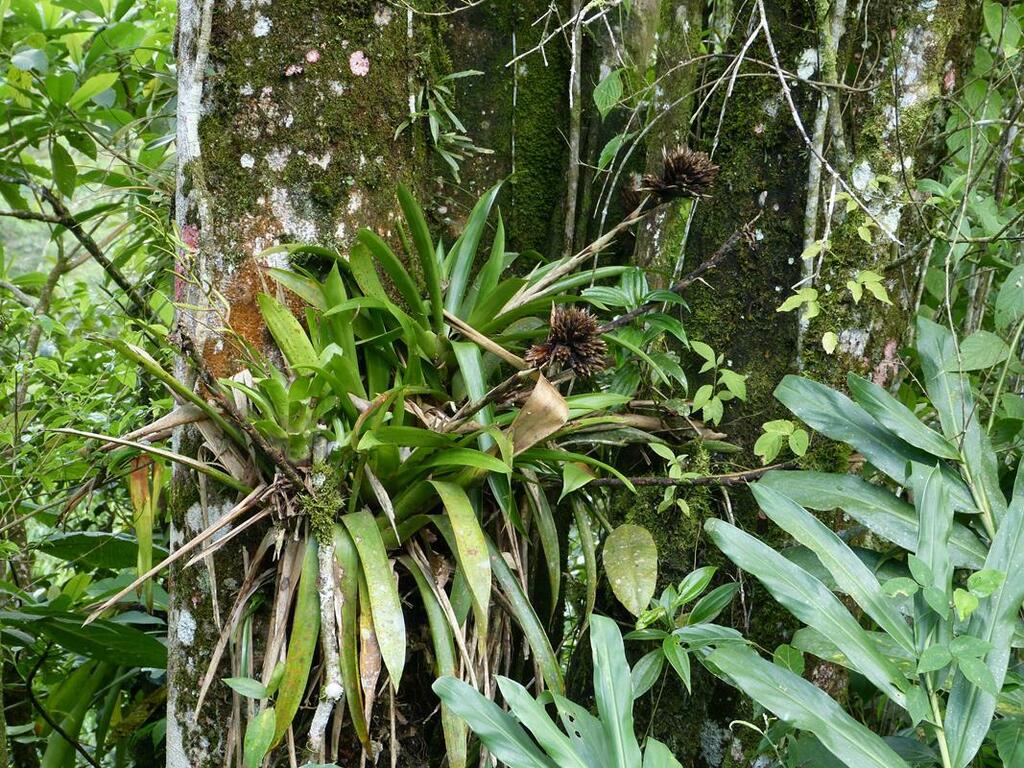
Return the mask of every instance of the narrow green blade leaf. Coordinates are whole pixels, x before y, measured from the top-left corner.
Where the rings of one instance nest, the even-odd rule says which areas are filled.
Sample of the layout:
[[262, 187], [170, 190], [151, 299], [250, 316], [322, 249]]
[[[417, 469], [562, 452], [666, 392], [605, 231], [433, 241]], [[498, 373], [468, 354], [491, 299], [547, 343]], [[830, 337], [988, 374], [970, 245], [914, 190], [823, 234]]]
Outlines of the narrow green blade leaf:
[[289, 309], [268, 294], [260, 293], [257, 298], [258, 305], [269, 330], [289, 365], [294, 370], [298, 368], [313, 368], [318, 365], [319, 359], [305, 331]]
[[486, 648], [488, 624], [488, 615], [491, 597], [491, 571], [489, 554], [485, 537], [470, 499], [464, 490], [456, 484], [439, 481], [431, 481], [441, 499], [452, 527], [458, 564], [463, 572], [473, 597], [473, 607], [481, 650]]
[[629, 667], [626, 661], [622, 637], [614, 621], [606, 617], [594, 615], [590, 621], [590, 637], [593, 660], [593, 680], [598, 713], [614, 758], [614, 764], [620, 768], [640, 768], [641, 754], [634, 731], [632, 686]]
[[[886, 490], [851, 475], [805, 471], [773, 471], [766, 474], [759, 483], [780, 491], [805, 508], [821, 511], [840, 509], [881, 537], [911, 552], [916, 552], [918, 536], [918, 522], [916, 510]], [[950, 556], [955, 567], [981, 568], [987, 554], [987, 549], [974, 533], [960, 523], [954, 523], [950, 536]]]
[[557, 768], [556, 764], [542, 753], [518, 723], [508, 714], [467, 684], [452, 677], [442, 677], [434, 682], [432, 689], [452, 710], [466, 721], [480, 740], [494, 756], [511, 768]]
[[444, 308], [453, 314], [466, 319], [461, 310], [463, 300], [473, 268], [477, 250], [490, 212], [501, 186], [500, 181], [483, 195], [471, 211], [464, 230], [459, 240], [449, 276], [448, 288]]
[[498, 676], [497, 681], [500, 690], [511, 711], [521, 724], [527, 728], [548, 755], [556, 760], [560, 768], [590, 768], [574, 750], [568, 737], [558, 729], [541, 704], [532, 697], [522, 685], [506, 677]]
[[875, 575], [840, 537], [816, 518], [790, 499], [769, 486], [759, 483], [751, 487], [758, 504], [765, 514], [801, 544], [812, 550], [834, 579], [838, 588], [847, 594], [877, 623], [908, 651], [913, 652], [915, 648], [913, 635], [906, 622], [883, 592]]
[[399, 686], [404, 666], [406, 653], [406, 632], [403, 612], [397, 586], [377, 524], [372, 514], [366, 509], [344, 515], [342, 521], [350, 534], [357, 550], [367, 589], [373, 623], [382, 658], [396, 690]]
[[905, 706], [905, 697], [898, 687], [905, 680], [893, 663], [880, 652], [872, 640], [832, 592], [807, 572], [750, 535], [723, 521], [713, 518], [706, 521], [705, 529], [715, 543], [733, 562], [759, 579], [774, 597], [796, 617], [831, 639], [863, 675], [900, 706]]
[[399, 183], [397, 193], [398, 199], [410, 231], [417, 252], [429, 299], [431, 323], [436, 334], [443, 330], [443, 305], [440, 278], [436, 252], [433, 246], [425, 218], [419, 205], [409, 190], [403, 185]]
[[730, 644], [719, 647], [710, 654], [707, 661], [726, 675], [746, 694], [791, 725], [814, 734], [828, 750], [849, 768], [908, 768], [906, 763], [877, 735], [856, 721], [831, 698], [819, 688], [788, 670], [766, 661], [747, 647], [739, 644]]

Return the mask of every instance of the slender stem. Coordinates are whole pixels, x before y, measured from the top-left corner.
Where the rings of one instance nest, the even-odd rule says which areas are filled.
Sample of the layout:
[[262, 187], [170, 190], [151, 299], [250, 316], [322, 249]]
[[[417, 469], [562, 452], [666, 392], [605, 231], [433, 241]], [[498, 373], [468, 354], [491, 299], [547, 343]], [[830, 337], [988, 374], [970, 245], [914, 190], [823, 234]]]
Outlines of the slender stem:
[[986, 432], [990, 434], [992, 430], [1001, 394], [1005, 384], [1011, 362], [1015, 359], [1022, 334], [1024, 331], [1024, 318], [1018, 324], [1015, 330], [1014, 335], [1010, 344], [1009, 353], [1001, 371], [999, 379], [991, 401], [990, 414], [986, 428]]
[[942, 760], [943, 768], [954, 768], [950, 755], [943, 724], [943, 718], [939, 701], [932, 682], [932, 677], [930, 673], [925, 676], [929, 695], [929, 700], [931, 705], [933, 716], [936, 722], [936, 734]]

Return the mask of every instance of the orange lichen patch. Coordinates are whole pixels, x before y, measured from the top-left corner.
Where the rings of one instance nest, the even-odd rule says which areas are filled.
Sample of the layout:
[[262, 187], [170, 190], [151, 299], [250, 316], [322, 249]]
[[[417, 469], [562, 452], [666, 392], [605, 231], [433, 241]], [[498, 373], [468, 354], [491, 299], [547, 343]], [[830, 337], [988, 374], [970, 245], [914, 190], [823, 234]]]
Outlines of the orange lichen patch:
[[[257, 304], [257, 295], [262, 292], [276, 293], [275, 283], [266, 275], [267, 264], [257, 258], [249, 257], [241, 261], [235, 268], [231, 276], [221, 290], [225, 302], [230, 308], [224, 322], [226, 330], [205, 342], [203, 354], [212, 372], [219, 377], [231, 376], [246, 366], [246, 345], [257, 351], [268, 352], [274, 347]], [[296, 308], [289, 298], [288, 303], [295, 312]]]

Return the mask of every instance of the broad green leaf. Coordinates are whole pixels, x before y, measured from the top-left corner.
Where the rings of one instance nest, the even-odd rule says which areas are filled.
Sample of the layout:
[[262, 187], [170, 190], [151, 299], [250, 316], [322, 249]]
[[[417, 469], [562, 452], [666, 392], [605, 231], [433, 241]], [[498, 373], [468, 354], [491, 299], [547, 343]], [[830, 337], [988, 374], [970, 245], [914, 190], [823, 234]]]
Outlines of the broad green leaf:
[[683, 682], [688, 692], [692, 692], [691, 687], [691, 667], [689, 657], [686, 651], [681, 647], [679, 638], [674, 635], [669, 635], [663, 639], [662, 646], [662, 652], [665, 658]]
[[817, 579], [752, 536], [723, 521], [713, 518], [706, 521], [705, 529], [715, 543], [730, 560], [759, 579], [773, 596], [796, 617], [831, 639], [861, 673], [900, 706], [905, 705], [905, 696], [899, 688], [903, 683], [903, 676], [888, 658], [880, 652], [873, 641], [839, 600]]
[[912, 411], [890, 395], [886, 390], [865, 378], [849, 373], [847, 377], [847, 383], [853, 399], [875, 419], [909, 444], [935, 456], [956, 461], [961, 457], [955, 446], [938, 433], [924, 425]]
[[633, 667], [630, 674], [634, 700], [639, 698], [652, 688], [659, 678], [664, 667], [665, 655], [661, 647], [649, 652], [639, 659]]
[[473, 597], [473, 607], [482, 653], [486, 647], [489, 608], [491, 599], [491, 572], [487, 544], [471, 501], [464, 490], [456, 484], [438, 481], [431, 481], [442, 501], [453, 531], [457, 561], [466, 579]]
[[657, 548], [652, 535], [646, 528], [632, 524], [623, 524], [611, 532], [606, 539], [603, 552], [603, 562], [613, 593], [626, 609], [636, 617], [647, 609], [656, 589], [658, 565], [657, 560]]
[[[989, 644], [993, 647], [984, 660], [997, 690], [1002, 686], [1006, 675], [1018, 613], [1024, 598], [1024, 568], [1019, 567], [1024, 560], [1024, 498], [1016, 496], [999, 527], [985, 563], [985, 569], [1007, 573], [1006, 581], [973, 613], [967, 632]], [[963, 768], [971, 762], [985, 737], [995, 711], [996, 697], [980, 688], [961, 673], [954, 680], [947, 707], [945, 725], [955, 768]]]
[[280, 743], [291, 724], [305, 695], [308, 679], [319, 637], [320, 613], [318, 586], [318, 550], [315, 538], [310, 537], [305, 546], [299, 583], [296, 592], [295, 610], [288, 639], [284, 673], [275, 700], [275, 725], [272, 744], [276, 745]]
[[448, 707], [466, 721], [480, 740], [494, 756], [511, 768], [558, 768], [557, 764], [544, 755], [514, 718], [461, 680], [446, 676], [435, 681], [432, 687], [434, 691]]
[[[915, 555], [908, 556], [908, 562], [914, 575], [925, 587], [921, 596], [932, 608], [935, 613], [944, 617], [952, 600], [952, 583], [953, 569], [949, 555], [949, 542], [953, 521], [953, 511], [939, 467], [937, 466], [924, 473], [915, 472], [913, 488], [916, 508], [919, 516], [918, 543]], [[916, 624], [918, 637], [928, 637], [938, 630], [936, 619], [933, 613], [924, 611], [919, 602], [916, 608]], [[924, 576], [916, 571], [925, 571]]]
[[335, 561], [338, 569], [338, 579], [336, 599], [339, 608], [338, 637], [341, 674], [349, 716], [357, 737], [367, 750], [371, 748], [360, 682], [358, 654], [359, 631], [358, 620], [358, 603], [360, 570], [358, 552], [346, 528], [336, 522], [332, 528]]
[[558, 729], [541, 704], [530, 695], [522, 685], [506, 677], [496, 676], [498, 687], [510, 710], [520, 723], [529, 730], [548, 756], [556, 760], [559, 768], [590, 768], [575, 751], [568, 737]]
[[241, 695], [248, 698], [257, 699], [267, 698], [268, 694], [267, 687], [263, 685], [260, 681], [247, 677], [233, 677], [229, 678], [225, 678], [221, 681]]
[[593, 93], [593, 100], [602, 118], [606, 117], [623, 96], [623, 85], [619, 69], [610, 71], [595, 87]]
[[913, 635], [906, 622], [885, 595], [875, 575], [838, 535], [792, 500], [765, 484], [759, 483], [751, 487], [758, 504], [764, 513], [797, 541], [814, 552], [835, 581], [838, 589], [847, 594], [877, 623], [908, 651], [913, 652], [915, 647]]
[[750, 649], [738, 643], [717, 647], [706, 660], [727, 676], [747, 695], [794, 727], [813, 733], [830, 752], [850, 768], [908, 768], [907, 764], [877, 735], [856, 721], [818, 687], [791, 672], [766, 661]]
[[985, 370], [1003, 362], [1010, 354], [1009, 346], [997, 335], [988, 331], [980, 330], [967, 337], [961, 342], [959, 358], [948, 361], [946, 370], [949, 372]]
[[[39, 552], [73, 563], [95, 568], [118, 570], [135, 567], [136, 563], [137, 549], [135, 540], [128, 535], [95, 531], [71, 531], [64, 533], [57, 531], [48, 535], [38, 546]], [[164, 547], [153, 545], [153, 555], [159, 562], [167, 557], [168, 552]]]
[[77, 178], [77, 169], [71, 156], [59, 141], [53, 140], [50, 145], [50, 156], [53, 173], [53, 178], [58, 190], [66, 197], [71, 198], [75, 190]]
[[399, 688], [406, 657], [406, 632], [404, 616], [396, 582], [376, 521], [371, 513], [366, 509], [343, 515], [342, 521], [351, 536], [357, 551], [369, 599], [374, 628], [383, 661], [388, 671], [395, 689]]
[[617, 134], [607, 141], [600, 153], [598, 161], [598, 171], [603, 170], [607, 168], [616, 156], [624, 143], [630, 140], [634, 134], [632, 132], [624, 133]]
[[775, 397], [809, 426], [825, 436], [852, 446], [862, 453], [873, 465], [898, 482], [904, 484], [908, 481], [907, 462], [929, 464], [928, 454], [909, 444], [882, 425], [843, 394], [812, 380], [787, 374], [775, 390]]
[[246, 768], [259, 768], [263, 761], [264, 757], [272, 745], [274, 738], [276, 713], [274, 707], [269, 707], [261, 712], [252, 719], [246, 728], [243, 746], [243, 762]]
[[641, 754], [634, 731], [633, 716], [633, 698], [629, 667], [626, 661], [622, 637], [614, 621], [606, 617], [594, 615], [590, 621], [590, 637], [592, 652], [594, 689], [597, 708], [613, 757], [613, 764], [619, 768], [640, 768]]
[[682, 766], [665, 745], [652, 737], [649, 737], [645, 743], [643, 763], [643, 768], [682, 768]]
[[68, 100], [68, 106], [72, 108], [77, 108], [100, 93], [112, 87], [119, 77], [119, 72], [108, 72], [92, 76], [81, 85]]
[[577, 462], [565, 462], [562, 466], [562, 489], [558, 500], [560, 501], [573, 492], [585, 486], [596, 478], [596, 476], [591, 469], [584, 464]]
[[303, 368], [309, 369], [318, 367], [319, 359], [305, 331], [290, 310], [268, 294], [260, 293], [257, 298], [260, 310], [270, 332], [292, 370]]
[[996, 300], [994, 317], [995, 327], [999, 330], [1007, 329], [1024, 320], [1024, 263], [1013, 268], [1000, 287]]
[[697, 625], [713, 621], [725, 608], [729, 604], [740, 587], [739, 583], [731, 582], [717, 587], [697, 601], [686, 620], [689, 625]]
[[[840, 509], [881, 537], [911, 552], [916, 552], [918, 537], [918, 520], [916, 510], [885, 489], [851, 475], [805, 471], [773, 471], [766, 474], [758, 484], [779, 490], [805, 508], [821, 511]], [[959, 523], [954, 523], [950, 539], [950, 557], [955, 567], [981, 568], [987, 554], [987, 549], [974, 533]]]
[[146, 668], [165, 669], [167, 664], [167, 648], [157, 638], [125, 624], [103, 619], [96, 620], [84, 627], [85, 617], [79, 614], [60, 612], [51, 613], [49, 607], [33, 609], [24, 606], [15, 614], [0, 611], [0, 619], [7, 627], [15, 627], [35, 636], [47, 637], [65, 649], [88, 658], [106, 662]]

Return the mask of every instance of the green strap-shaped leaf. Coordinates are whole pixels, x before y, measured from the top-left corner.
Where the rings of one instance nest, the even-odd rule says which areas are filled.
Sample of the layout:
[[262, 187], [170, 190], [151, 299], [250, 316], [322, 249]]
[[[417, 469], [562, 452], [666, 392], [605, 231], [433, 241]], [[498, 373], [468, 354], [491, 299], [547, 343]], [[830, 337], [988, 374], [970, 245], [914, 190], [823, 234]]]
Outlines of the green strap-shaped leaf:
[[869, 380], [850, 372], [847, 377], [847, 384], [853, 398], [859, 405], [881, 424], [908, 443], [937, 457], [958, 461], [960, 457], [959, 452], [953, 444], [940, 434], [926, 426], [912, 411], [893, 397], [883, 388]]
[[[913, 489], [915, 504], [919, 519], [917, 558], [926, 565], [934, 580], [926, 589], [940, 590], [945, 605], [952, 603], [952, 583], [953, 569], [949, 555], [949, 542], [953, 521], [953, 511], [940, 469], [936, 466], [929, 470], [919, 467], [915, 468]], [[935, 637], [933, 642], [948, 642], [951, 627], [932, 608], [925, 599], [924, 591], [915, 595], [915, 627], [918, 638], [925, 638], [940, 630], [942, 636]]]
[[560, 768], [591, 768], [575, 751], [569, 738], [556, 726], [540, 703], [532, 697], [522, 685], [506, 677], [497, 676], [498, 686], [510, 710], [522, 725], [526, 727], [549, 756], [555, 759]]
[[260, 293], [257, 298], [260, 310], [270, 332], [292, 370], [302, 368], [308, 370], [318, 366], [319, 359], [305, 331], [290, 310], [268, 294]]
[[506, 562], [502, 554], [488, 538], [491, 566], [495, 582], [507, 599], [513, 616], [520, 625], [542, 674], [546, 686], [552, 691], [558, 693], [564, 693], [564, 684], [560, 666], [551, 646], [550, 641], [533, 608], [523, 591], [520, 584]]
[[[474, 317], [480, 302], [488, 300], [495, 291], [501, 274], [505, 267], [505, 234], [503, 221], [499, 210], [496, 230], [489, 257], [480, 270], [475, 283], [474, 292], [466, 300], [463, 306], [463, 311], [467, 317]], [[501, 308], [497, 307], [494, 311]]]
[[339, 662], [348, 711], [357, 736], [368, 753], [372, 752], [364, 710], [359, 670], [359, 626], [358, 619], [359, 563], [358, 552], [352, 539], [345, 527], [336, 523], [332, 529], [335, 557], [337, 568], [337, 598], [340, 610], [340, 621], [338, 626]]
[[[852, 475], [803, 471], [771, 471], [758, 482], [762, 486], [768, 486], [780, 491], [803, 507], [819, 511], [840, 509], [879, 536], [911, 552], [916, 552], [918, 537], [918, 520], [916, 510], [910, 505], [898, 499], [890, 492]], [[955, 522], [950, 535], [950, 556], [955, 567], [981, 568], [987, 554], [987, 548], [969, 528]]]
[[464, 574], [473, 598], [473, 608], [481, 651], [486, 649], [489, 607], [491, 596], [491, 570], [489, 553], [485, 537], [470, 499], [464, 490], [456, 484], [439, 481], [431, 481], [442, 501], [452, 528], [457, 561]]
[[279, 744], [290, 726], [298, 710], [305, 693], [313, 657], [319, 637], [320, 619], [319, 595], [317, 586], [318, 568], [318, 548], [314, 537], [310, 537], [306, 543], [291, 630], [288, 641], [284, 672], [275, 701], [275, 727], [272, 745]]
[[494, 756], [511, 768], [557, 768], [556, 764], [545, 756], [516, 721], [508, 714], [467, 684], [453, 677], [442, 677], [434, 682], [432, 688], [442, 701], [467, 722], [480, 740]]
[[791, 725], [814, 734], [828, 750], [849, 768], [908, 768], [907, 764], [877, 735], [851, 717], [830, 697], [819, 688], [790, 671], [765, 660], [743, 644], [731, 644], [718, 647], [705, 660], [724, 674], [747, 695]]
[[608, 734], [602, 723], [585, 708], [558, 694], [551, 694], [565, 730], [568, 734], [575, 749], [583, 758], [587, 765], [596, 768], [618, 768], [618, 764], [614, 762], [614, 756], [608, 738]]
[[913, 635], [906, 622], [883, 592], [877, 578], [851, 548], [828, 527], [793, 501], [769, 486], [759, 483], [751, 487], [758, 504], [766, 515], [801, 544], [812, 550], [835, 581], [838, 588], [850, 596], [878, 625], [884, 629], [907, 651], [914, 652], [915, 648]]
[[[1005, 581], [979, 608], [972, 617], [967, 633], [990, 643], [992, 647], [984, 659], [998, 687], [1002, 686], [1006, 674], [1017, 617], [1024, 598], [1024, 540], [1024, 498], [1016, 496], [997, 530], [984, 569], [1005, 573]], [[955, 768], [962, 768], [970, 763], [984, 739], [995, 710], [996, 698], [976, 687], [958, 671], [947, 705], [945, 728]]]
[[368, 248], [378, 264], [388, 276], [404, 301], [413, 317], [425, 324], [427, 320], [427, 308], [422, 299], [419, 288], [401, 262], [388, 245], [375, 233], [368, 229], [361, 229], [357, 235], [357, 239]]
[[[442, 677], [447, 676], [451, 677], [457, 675], [456, 649], [451, 629], [438, 600], [425, 575], [412, 558], [408, 556], [401, 556], [400, 560], [414, 577], [427, 615], [432, 640], [437, 676]], [[444, 701], [441, 706], [441, 718], [446, 750], [446, 755], [450, 768], [465, 768], [467, 761], [467, 741], [466, 724]]]
[[969, 381], [964, 374], [955, 372], [958, 362], [954, 337], [948, 329], [919, 316], [917, 323], [918, 352], [920, 356], [925, 385], [932, 403], [936, 408], [944, 434], [951, 440], [958, 442], [977, 507], [990, 519], [992, 527], [996, 527], [1006, 511], [1007, 505], [999, 486], [997, 460], [981, 422], [981, 416], [975, 404]]
[[430, 304], [429, 308], [432, 326], [436, 334], [443, 330], [443, 304], [438, 262], [436, 252], [432, 244], [428, 227], [420, 206], [407, 188], [399, 183], [397, 193], [399, 203], [409, 227], [413, 242], [416, 249], [426, 285]]
[[403, 612], [395, 578], [376, 521], [371, 513], [365, 509], [343, 516], [342, 521], [351, 536], [357, 550], [367, 589], [373, 623], [382, 658], [396, 690], [399, 686], [404, 666], [406, 653], [406, 632]]
[[626, 661], [622, 637], [614, 621], [606, 617], [594, 615], [590, 621], [590, 637], [593, 661], [593, 679], [597, 709], [617, 768], [641, 768], [641, 753], [634, 731], [632, 686], [629, 667]]
[[804, 570], [752, 536], [721, 520], [712, 518], [705, 522], [705, 529], [715, 543], [734, 563], [760, 580], [773, 596], [796, 617], [829, 637], [861, 673], [900, 706], [905, 706], [905, 696], [898, 687], [905, 680], [893, 663], [880, 652], [872, 640], [849, 612], [827, 587]]
[[246, 728], [243, 745], [243, 765], [247, 768], [259, 768], [267, 752], [271, 747], [274, 739], [276, 715], [274, 707], [269, 707], [258, 714], [249, 722]]
[[467, 220], [466, 226], [457, 243], [449, 275], [448, 288], [444, 308], [453, 314], [465, 319], [461, 311], [463, 301], [470, 276], [472, 272], [477, 250], [490, 212], [501, 186], [500, 182], [485, 193], [472, 210]]
[[[935, 464], [929, 454], [909, 444], [873, 418], [846, 396], [822, 384], [802, 377], [787, 374], [775, 390], [775, 397], [791, 411], [816, 431], [834, 440], [849, 444], [863, 454], [871, 464], [899, 483], [908, 484], [909, 478], [907, 468], [910, 462], [926, 465]], [[963, 483], [950, 471], [951, 490], [960, 506], [968, 510], [974, 508], [974, 502]]]
[[643, 768], [682, 768], [682, 766], [667, 747], [661, 742], [653, 738], [648, 738], [645, 744], [644, 753]]

